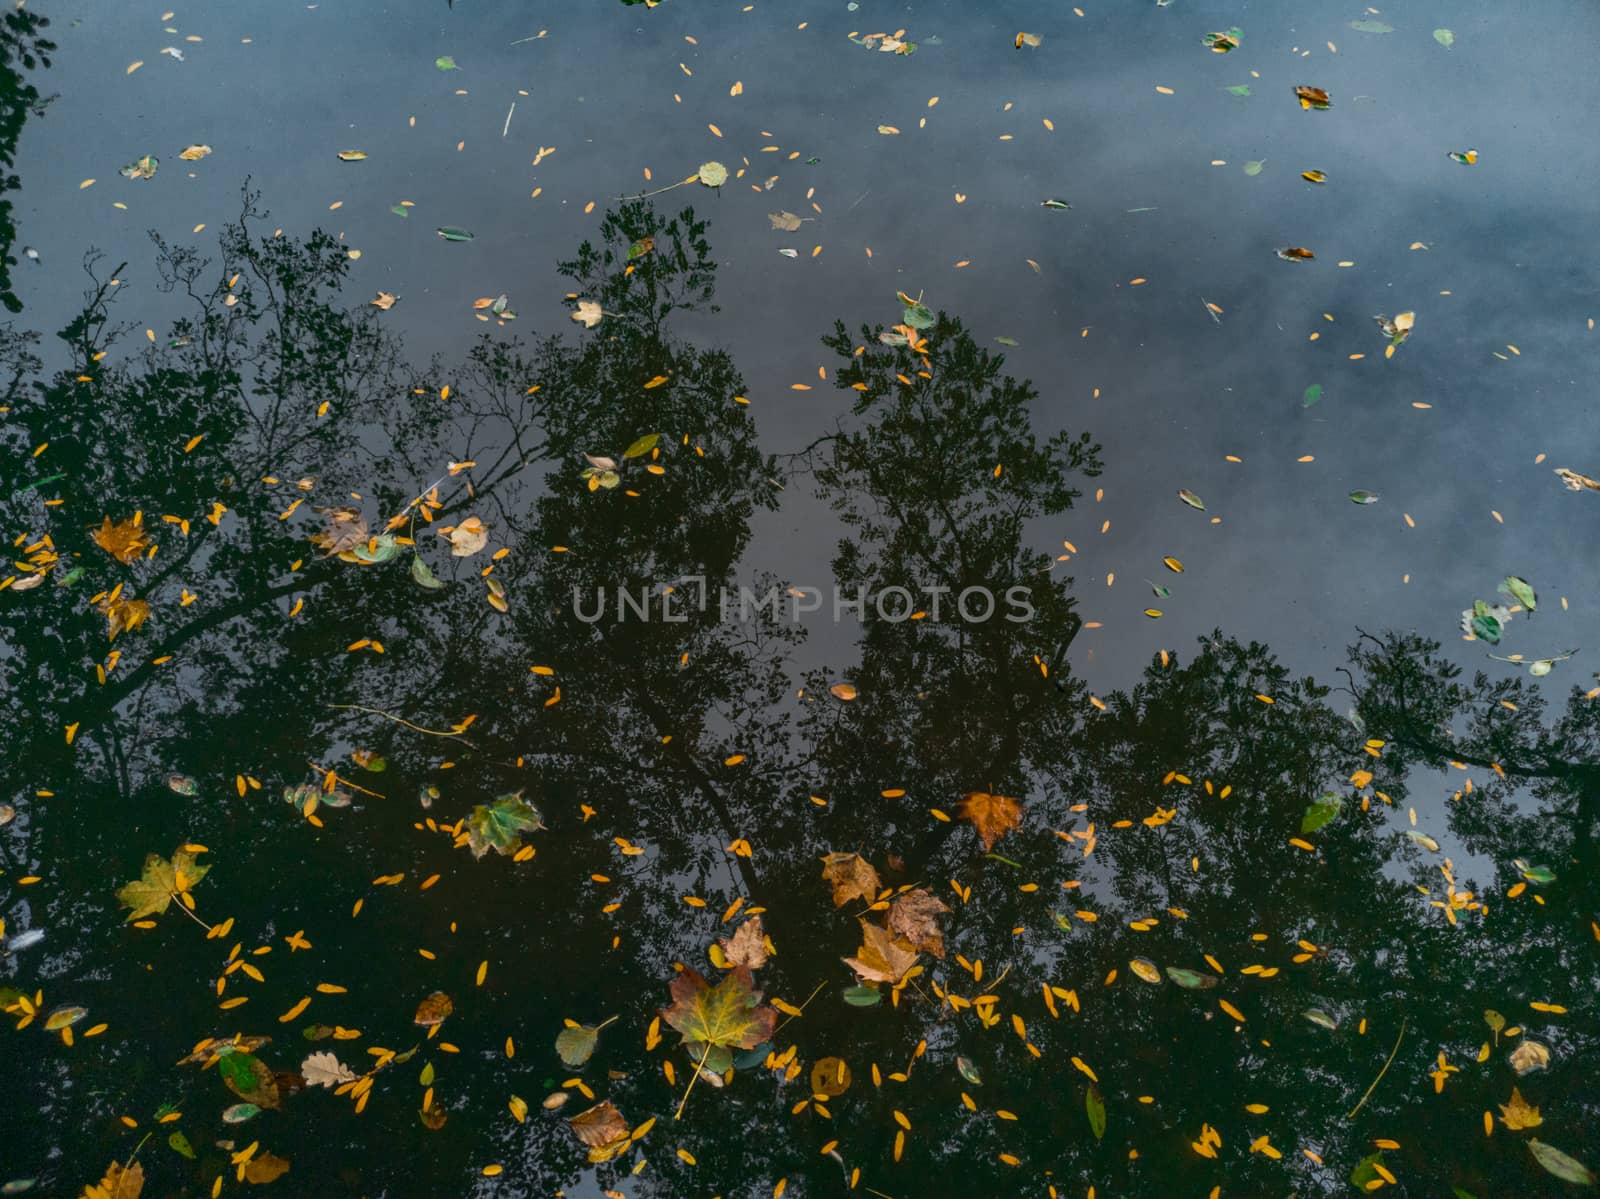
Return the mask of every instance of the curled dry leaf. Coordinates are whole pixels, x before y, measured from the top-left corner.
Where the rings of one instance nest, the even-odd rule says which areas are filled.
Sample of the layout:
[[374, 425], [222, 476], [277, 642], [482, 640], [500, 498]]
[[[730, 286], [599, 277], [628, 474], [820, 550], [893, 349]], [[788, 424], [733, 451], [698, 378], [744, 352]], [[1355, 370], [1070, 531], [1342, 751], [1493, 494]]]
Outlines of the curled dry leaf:
[[453, 555], [459, 557], [470, 556], [482, 550], [487, 544], [488, 527], [476, 516], [470, 516], [460, 524], [439, 529], [438, 533], [450, 541]]
[[853, 899], [860, 899], [868, 903], [874, 902], [882, 883], [874, 867], [855, 853], [831, 853], [824, 858], [822, 877], [832, 885], [835, 907], [841, 906]]
[[1303, 110], [1315, 108], [1321, 110], [1329, 109], [1331, 103], [1328, 93], [1323, 89], [1316, 87], [1304, 85], [1294, 87], [1294, 93], [1298, 99]]
[[1014, 798], [981, 792], [970, 792], [965, 794], [957, 807], [957, 815], [972, 822], [978, 831], [985, 851], [989, 851], [997, 840], [1018, 826], [1023, 812], [1022, 804]]
[[440, 1024], [453, 1013], [453, 1002], [447, 994], [437, 990], [420, 1002], [414, 1017], [414, 1024], [423, 1027], [432, 1027]]
[[345, 507], [317, 508], [326, 519], [326, 528], [310, 536], [309, 540], [328, 555], [354, 551], [369, 539], [370, 531], [366, 519], [359, 509]]
[[918, 956], [916, 949], [881, 925], [861, 920], [862, 943], [857, 952], [857, 956], [843, 959], [862, 980], [897, 984], [916, 963]]
[[732, 966], [744, 966], [754, 971], [764, 965], [769, 957], [761, 915], [757, 914], [742, 923], [731, 938], [719, 938], [727, 962]]
[[[569, 1127], [580, 1142], [589, 1147], [591, 1161], [602, 1161], [614, 1155], [629, 1143], [631, 1130], [625, 1118], [611, 1101], [603, 1101], [567, 1120]], [[596, 1157], [601, 1152], [604, 1156]]]
[[1509, 1063], [1519, 1076], [1547, 1068], [1551, 1058], [1550, 1050], [1543, 1043], [1530, 1039], [1523, 1039], [1509, 1056]]
[[370, 305], [386, 311], [392, 308], [397, 301], [398, 297], [390, 292], [378, 291], [374, 299], [370, 301]]
[[889, 907], [888, 928], [917, 948], [940, 958], [944, 956], [943, 931], [938, 922], [940, 916], [952, 910], [925, 887], [898, 895]]
[[1568, 468], [1556, 468], [1554, 471], [1568, 489], [1578, 493], [1584, 490], [1600, 492], [1600, 480], [1579, 473]]
[[786, 231], [796, 231], [800, 229], [802, 222], [802, 218], [787, 210], [768, 214], [770, 224], [772, 229]]
[[212, 147], [205, 144], [192, 144], [179, 153], [180, 159], [187, 161], [198, 161], [212, 153]]
[[1286, 261], [1298, 262], [1307, 261], [1315, 259], [1315, 253], [1305, 247], [1288, 247], [1277, 250], [1277, 256]]

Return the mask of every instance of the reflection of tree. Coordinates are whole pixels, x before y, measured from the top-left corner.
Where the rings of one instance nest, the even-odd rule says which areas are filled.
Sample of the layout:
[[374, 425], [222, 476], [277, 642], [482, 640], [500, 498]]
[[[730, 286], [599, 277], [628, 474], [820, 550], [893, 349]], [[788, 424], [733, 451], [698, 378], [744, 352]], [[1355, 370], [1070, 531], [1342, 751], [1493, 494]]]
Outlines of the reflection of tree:
[[[1375, 1138], [1394, 1137], [1386, 1166], [1431, 1195], [1457, 1184], [1480, 1196], [1537, 1189], [1516, 1137], [1481, 1138], [1481, 1112], [1509, 1098], [1508, 1037], [1475, 1064], [1488, 1007], [1554, 1048], [1551, 1070], [1515, 1081], [1545, 1110], [1549, 1140], [1582, 1154], [1596, 969], [1592, 937], [1594, 704], [1574, 698], [1553, 723], [1534, 684], [1460, 683], [1436, 645], [1404, 637], [1361, 641], [1349, 656], [1360, 730], [1262, 647], [1214, 637], [1095, 705], [1069, 666], [1078, 621], [1070, 585], [1026, 544], [1029, 521], [1065, 510], [1099, 459], [1088, 439], [1033, 437], [1031, 394], [947, 315], [926, 330], [927, 351], [834, 331], [840, 386], [859, 392], [855, 427], [826, 441], [815, 477], [846, 525], [833, 565], [840, 593], [907, 588], [924, 619], [862, 614], [859, 665], [807, 678], [796, 704], [785, 621], [718, 611], [717, 593], [739, 588], [753, 516], [777, 495], [733, 358], [675, 334], [672, 314], [709, 305], [715, 266], [702, 222], [630, 204], [563, 268], [578, 298], [601, 305], [599, 325], [529, 342], [483, 338], [460, 365], [409, 366], [373, 310], [340, 307], [345, 258], [334, 238], [256, 238], [249, 211], [215, 267], [161, 245], [164, 284], [191, 299], [192, 315], [137, 355], [123, 351], [108, 277], [67, 332], [68, 367], [44, 378], [33, 342], [15, 333], [0, 342], [10, 399], [3, 514], [41, 585], [9, 595], [0, 676], [28, 716], [7, 750], [20, 818], [0, 835], [9, 860], [49, 879], [25, 915], [52, 935], [34, 984], [111, 1022], [117, 1041], [25, 1044], [40, 1065], [18, 1084], [19, 1142], [98, 1161], [132, 1151], [111, 1116], [178, 1100], [196, 1147], [241, 1134], [218, 1123], [220, 1083], [167, 1068], [203, 1034], [273, 1032], [263, 1058], [291, 1071], [308, 1049], [296, 1030], [333, 1019], [363, 1033], [326, 1047], [361, 1065], [368, 1046], [410, 1047], [416, 1001], [436, 988], [453, 994], [457, 1012], [410, 1064], [385, 1072], [361, 1116], [324, 1091], [297, 1095], [248, 1133], [338, 1193], [460, 1193], [490, 1160], [528, 1193], [572, 1188], [583, 1172], [626, 1194], [825, 1194], [849, 1184], [902, 1195], [934, 1174], [948, 1191], [1339, 1193]], [[806, 1009], [777, 1029], [773, 1050], [795, 1049], [796, 1077], [746, 1061], [725, 1089], [697, 1088], [681, 1123], [670, 1119], [693, 1065], [670, 1031], [654, 1051], [642, 1043], [677, 961], [714, 976], [705, 954], [735, 900], [761, 906], [778, 955], [757, 973], [763, 991]], [[945, 951], [890, 1004], [844, 1005], [864, 901], [835, 908], [818, 862], [827, 851], [861, 852], [890, 886], [927, 885], [948, 903]], [[236, 926], [214, 944], [180, 918], [137, 936], [118, 928], [110, 894], [147, 853], [190, 841], [212, 846], [202, 911]], [[638, 1151], [593, 1168], [578, 1145], [537, 1100], [574, 1073], [633, 1121], [662, 1120]], [[1403, 833], [1420, 771], [1455, 761], [1482, 776], [1450, 809], [1450, 831], [1495, 866], [1487, 889]], [[519, 789], [544, 812], [531, 860], [468, 856], [457, 833], [472, 806]], [[400, 513], [394, 557], [366, 566], [321, 554], [309, 508], [357, 507], [375, 537]], [[277, 792], [306, 778], [310, 757], [377, 793], [311, 827]], [[988, 856], [956, 806], [969, 790], [1016, 796], [1026, 813]], [[562, 1020], [616, 1017], [587, 1068], [558, 1067], [549, 1046]], [[156, 554], [119, 562], [90, 540], [88, 528], [140, 512]], [[167, 1190], [208, 1188], [228, 1159], [205, 1147], [200, 1164], [144, 1156]], [[91, 597], [119, 584], [153, 608], [113, 643]], [[855, 1084], [817, 1111], [809, 1067], [828, 1054], [847, 1059]], [[433, 530], [475, 514], [490, 528], [485, 551], [456, 559]], [[223, 975], [247, 1005], [218, 1013], [215, 983], [236, 940], [266, 981]], [[426, 1059], [446, 1126], [425, 1130], [410, 1086]], [[1135, 957], [1216, 982], [1206, 990], [1140, 980]], [[1306, 806], [1329, 789], [1344, 798], [1336, 820], [1301, 836]], [[1344, 1118], [1382, 1066], [1403, 1018], [1409, 1028], [1390, 1071], [1354, 1120]], [[993, 617], [964, 620], [956, 599], [969, 586], [997, 595]], [[1109, 1111], [1104, 1141], [1089, 1131], [1089, 1070]], [[1518, 856], [1557, 875], [1516, 894]], [[358, 745], [386, 756], [386, 772], [365, 774], [347, 756]], [[408, 574], [415, 551], [447, 585], [424, 591]], [[1428, 1073], [1441, 1051], [1459, 1069], [1436, 1097]], [[1191, 1148], [1209, 1123], [1223, 1139], [1214, 1163]], [[196, 777], [194, 800], [159, 786], [173, 770]], [[617, 613], [617, 592], [645, 598], [649, 618]], [[1024, 589], [1030, 620], [1006, 621], [1010, 589]], [[511, 1093], [534, 1107], [526, 1126], [502, 1114]], [[904, 1163], [893, 1161], [897, 1111], [910, 1123]], [[329, 703], [377, 708], [449, 737]], [[290, 954], [282, 938], [302, 926], [314, 948]], [[436, 508], [407, 504], [441, 475]], [[317, 997], [303, 1017], [277, 1022], [301, 995]]]
[[13, 313], [21, 310], [22, 304], [14, 292], [11, 270], [18, 263], [12, 252], [16, 231], [9, 194], [20, 186], [18, 177], [10, 173], [23, 126], [29, 116], [41, 115], [47, 100], [22, 73], [51, 65], [49, 56], [56, 46], [41, 35], [50, 20], [16, 5], [0, 16], [0, 303]]

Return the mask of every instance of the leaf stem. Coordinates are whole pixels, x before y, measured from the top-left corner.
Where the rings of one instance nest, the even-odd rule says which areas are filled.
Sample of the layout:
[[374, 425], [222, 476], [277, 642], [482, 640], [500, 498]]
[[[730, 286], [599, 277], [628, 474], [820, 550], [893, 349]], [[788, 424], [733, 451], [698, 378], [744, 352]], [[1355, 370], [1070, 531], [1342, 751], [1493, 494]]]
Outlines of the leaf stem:
[[207, 923], [190, 910], [184, 902], [179, 892], [173, 891], [168, 893], [177, 901], [177, 907], [209, 933], [213, 932], [213, 926]]
[[706, 1050], [696, 1068], [685, 1091], [679, 1106], [674, 1116], [675, 1121], [680, 1119], [688, 1098], [714, 1045], [710, 1042], [707, 1042]]
[[620, 1017], [614, 1015], [593, 1027], [592, 1031], [598, 1033], [600, 1030], [619, 1019]]
[[356, 710], [388, 719], [420, 733], [447, 738], [464, 738], [464, 734], [454, 731], [445, 731], [431, 730], [415, 724], [386, 711], [357, 704], [327, 704], [327, 708], [341, 710]]
[[696, 174], [674, 184], [633, 196], [622, 196], [616, 198], [619, 200], [637, 200], [652, 197], [696, 181], [700, 177]]
[[1374, 1080], [1355, 1107], [1347, 1115], [1346, 1119], [1353, 1119], [1373, 1092], [1392, 1064], [1396, 1056], [1407, 1027], [1408, 1017], [1404, 1017], [1402, 1021], [1399, 1034], [1388, 1058]]

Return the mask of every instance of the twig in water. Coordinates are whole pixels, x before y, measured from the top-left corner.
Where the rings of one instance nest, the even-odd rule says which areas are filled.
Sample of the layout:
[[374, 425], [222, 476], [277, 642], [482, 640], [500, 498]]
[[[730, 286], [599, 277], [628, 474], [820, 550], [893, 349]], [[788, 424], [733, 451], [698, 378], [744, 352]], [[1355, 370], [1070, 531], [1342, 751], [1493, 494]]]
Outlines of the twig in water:
[[1364, 1105], [1390, 1067], [1397, 1054], [1407, 1026], [1408, 1017], [1402, 1019], [1402, 1023], [1395, 1043], [1388, 1058], [1380, 1071], [1358, 1103], [1347, 1115], [1346, 1119], [1353, 1119]]
[[503, 140], [507, 135], [511, 118], [517, 103], [513, 101], [508, 111], [505, 121], [502, 133]]
[[464, 734], [455, 730], [445, 731], [431, 730], [415, 724], [388, 712], [356, 704], [328, 704], [329, 709], [346, 710], [355, 710], [385, 718], [418, 732], [428, 735], [466, 740]]

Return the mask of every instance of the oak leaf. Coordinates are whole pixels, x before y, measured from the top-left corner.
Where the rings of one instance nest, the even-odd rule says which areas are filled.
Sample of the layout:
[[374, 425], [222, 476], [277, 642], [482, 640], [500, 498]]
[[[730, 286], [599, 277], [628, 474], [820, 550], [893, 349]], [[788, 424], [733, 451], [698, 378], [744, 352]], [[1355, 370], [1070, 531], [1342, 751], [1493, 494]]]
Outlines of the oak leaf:
[[765, 964], [769, 956], [761, 917], [758, 913], [740, 925], [731, 938], [718, 938], [729, 966], [743, 966], [753, 970], [758, 969]]
[[874, 901], [881, 886], [879, 876], [873, 866], [855, 853], [831, 853], [823, 859], [823, 878], [832, 885], [834, 901], [836, 908], [857, 897], [869, 903]]
[[989, 851], [997, 840], [1019, 825], [1023, 809], [1019, 801], [1013, 798], [981, 792], [970, 792], [965, 794], [957, 807], [957, 815], [973, 822], [982, 840], [984, 851]]
[[951, 909], [926, 888], [920, 888], [895, 897], [890, 907], [888, 918], [889, 929], [919, 949], [940, 958], [944, 956], [943, 932], [937, 919]]
[[861, 920], [863, 942], [856, 957], [843, 959], [864, 980], [897, 984], [918, 960], [917, 950], [896, 937], [885, 927]]
[[715, 988], [699, 974], [686, 966], [670, 983], [673, 1003], [661, 1013], [666, 1022], [680, 1032], [686, 1044], [744, 1049], [752, 1049], [770, 1039], [776, 1022], [776, 1013], [772, 1008], [760, 1006], [761, 992], [755, 990], [750, 967], [737, 964]]
[[571, 319], [582, 323], [585, 328], [593, 328], [600, 323], [604, 315], [601, 306], [598, 302], [589, 300], [578, 300], [577, 308], [571, 315]]
[[311, 1054], [302, 1062], [301, 1073], [307, 1085], [331, 1088], [343, 1083], [355, 1081], [357, 1076], [331, 1052], [325, 1051]]
[[114, 525], [109, 516], [104, 517], [101, 528], [90, 531], [92, 540], [104, 550], [121, 562], [130, 564], [138, 560], [148, 547], [148, 538], [142, 526], [142, 513], [137, 513], [132, 518]]

